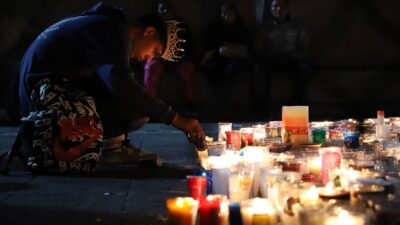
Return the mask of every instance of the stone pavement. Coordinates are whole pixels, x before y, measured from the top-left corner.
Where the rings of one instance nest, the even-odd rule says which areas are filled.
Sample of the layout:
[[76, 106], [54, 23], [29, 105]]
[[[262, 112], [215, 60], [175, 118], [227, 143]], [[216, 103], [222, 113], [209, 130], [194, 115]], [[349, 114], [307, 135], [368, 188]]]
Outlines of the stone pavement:
[[[181, 196], [187, 195], [185, 177], [198, 167], [197, 154], [182, 132], [164, 124], [151, 123], [135, 133], [130, 133], [129, 137], [136, 146], [159, 153], [166, 164], [166, 168], [145, 168], [130, 166], [102, 166], [93, 174], [89, 176], [45, 175], [34, 177], [22, 169], [20, 162], [14, 163], [14, 168], [8, 176], [0, 176], [0, 225], [25, 224], [33, 225], [62, 224], [75, 225], [98, 224], [128, 225], [145, 224], [168, 224], [165, 202], [168, 197]], [[11, 146], [17, 131], [17, 127], [0, 127], [0, 153], [7, 152]], [[218, 128], [216, 122], [202, 125], [208, 136], [216, 137]]]

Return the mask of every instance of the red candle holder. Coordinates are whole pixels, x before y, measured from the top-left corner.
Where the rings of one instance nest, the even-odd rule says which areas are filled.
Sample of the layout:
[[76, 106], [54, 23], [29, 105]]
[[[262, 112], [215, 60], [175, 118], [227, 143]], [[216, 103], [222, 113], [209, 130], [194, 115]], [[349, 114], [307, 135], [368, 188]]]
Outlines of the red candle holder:
[[201, 197], [198, 211], [199, 219], [199, 225], [223, 225], [224, 223], [224, 219], [223, 217], [224, 215], [222, 207], [222, 203], [223, 201], [227, 201], [227, 197], [224, 195], [209, 195], [206, 197]]
[[195, 199], [200, 199], [202, 195], [203, 196], [206, 189], [207, 183], [207, 178], [203, 176], [188, 175], [187, 177], [187, 181], [188, 191], [190, 196]]
[[233, 145], [235, 149], [239, 150], [241, 147], [241, 135], [239, 130], [233, 130], [231, 131], [226, 131], [226, 142], [227, 146], [232, 145]]
[[341, 158], [341, 149], [337, 147], [328, 147], [326, 148], [321, 148], [322, 160], [321, 177], [322, 175], [322, 184], [326, 184], [328, 182], [329, 178], [329, 170], [337, 168], [340, 168]]

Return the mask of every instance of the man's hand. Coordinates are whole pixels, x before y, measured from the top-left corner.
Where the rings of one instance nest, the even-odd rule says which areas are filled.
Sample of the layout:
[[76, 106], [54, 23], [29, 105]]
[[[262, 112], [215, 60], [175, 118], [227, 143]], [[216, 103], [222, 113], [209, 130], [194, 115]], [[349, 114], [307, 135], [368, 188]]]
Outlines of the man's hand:
[[205, 138], [205, 134], [197, 119], [186, 117], [184, 117], [178, 114], [176, 114], [176, 115], [172, 121], [172, 125], [176, 128], [182, 131], [186, 134], [187, 134], [189, 141], [193, 143], [194, 141], [199, 140], [203, 142]]

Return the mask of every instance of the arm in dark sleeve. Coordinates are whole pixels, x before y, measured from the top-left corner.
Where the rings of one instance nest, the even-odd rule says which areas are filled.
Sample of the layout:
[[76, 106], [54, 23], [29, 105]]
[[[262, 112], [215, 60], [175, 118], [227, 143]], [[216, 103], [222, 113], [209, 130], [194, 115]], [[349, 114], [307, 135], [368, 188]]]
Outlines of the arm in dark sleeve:
[[122, 113], [126, 113], [128, 115], [132, 112], [139, 112], [144, 115], [156, 120], [161, 121], [167, 124], [171, 123], [176, 114], [176, 112], [171, 109], [171, 107], [160, 100], [151, 96], [141, 85], [134, 80], [133, 75], [130, 70], [124, 67], [119, 67], [111, 65], [102, 65], [97, 71], [97, 73], [109, 90], [111, 94], [115, 99], [116, 103], [122, 108]]

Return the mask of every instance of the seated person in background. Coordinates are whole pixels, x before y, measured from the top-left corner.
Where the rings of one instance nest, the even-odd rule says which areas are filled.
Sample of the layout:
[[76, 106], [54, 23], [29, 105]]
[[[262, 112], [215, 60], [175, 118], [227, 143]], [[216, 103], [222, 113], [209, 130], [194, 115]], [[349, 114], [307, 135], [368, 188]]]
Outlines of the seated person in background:
[[[265, 96], [261, 101], [269, 101], [269, 95], [270, 77], [272, 73], [279, 72], [289, 72], [292, 76], [294, 80], [294, 95], [291, 104], [304, 104], [307, 96], [306, 67], [306, 61], [308, 56], [309, 46], [309, 40], [305, 29], [303, 25], [292, 18], [289, 11], [289, 0], [272, 0], [270, 10], [272, 20], [264, 22], [258, 29], [254, 39], [253, 54], [255, 58], [255, 91], [260, 92], [264, 91], [264, 94], [257, 93], [256, 96]], [[268, 105], [264, 103], [263, 105]]]
[[232, 3], [225, 3], [221, 8], [220, 17], [217, 22], [210, 24], [205, 35], [205, 40], [206, 52], [204, 55], [201, 63], [208, 77], [210, 83], [218, 95], [218, 90], [224, 92], [226, 88], [230, 86], [234, 80], [237, 74], [247, 68], [248, 62], [248, 55], [250, 37], [248, 28], [246, 27], [238, 13], [236, 6]]
[[[191, 50], [192, 52], [191, 44], [191, 40], [189, 32], [186, 26], [182, 23], [180, 26], [185, 26], [185, 31], [181, 31], [186, 33], [182, 34], [186, 40], [184, 48], [185, 50], [180, 57], [174, 61], [167, 61], [162, 58], [156, 57], [151, 60], [146, 62], [144, 68], [144, 86], [147, 90], [153, 97], [157, 97], [159, 82], [160, 78], [163, 73], [170, 71], [177, 73], [181, 81], [182, 85], [184, 101], [182, 110], [186, 110], [193, 111], [194, 79], [194, 65], [191, 59]], [[181, 22], [182, 21], [175, 16], [175, 10], [169, 2], [166, 1], [162, 1], [157, 4], [157, 14], [166, 21], [169, 20], [177, 20]]]

